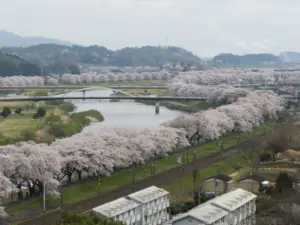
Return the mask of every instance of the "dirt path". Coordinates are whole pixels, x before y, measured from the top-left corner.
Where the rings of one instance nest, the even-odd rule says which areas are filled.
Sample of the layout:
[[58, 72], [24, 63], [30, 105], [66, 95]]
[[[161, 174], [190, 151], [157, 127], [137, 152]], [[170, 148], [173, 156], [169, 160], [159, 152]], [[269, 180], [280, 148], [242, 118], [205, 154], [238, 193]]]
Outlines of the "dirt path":
[[[173, 181], [185, 176], [190, 173], [195, 169], [203, 169], [212, 165], [217, 162], [221, 160], [221, 157], [219, 151], [208, 156], [202, 157], [194, 161], [158, 174], [140, 181], [135, 184], [135, 191], [143, 189], [152, 185], [159, 186], [161, 187]], [[126, 185], [96, 197], [73, 204], [64, 206], [64, 210], [71, 211], [80, 212], [89, 210], [95, 207], [105, 203], [127, 195], [132, 192], [132, 185]], [[22, 225], [50, 225], [54, 224], [59, 219], [62, 214], [60, 211], [56, 210], [32, 219], [28, 221], [20, 223]], [[231, 147], [224, 150], [224, 157], [228, 157], [233, 156], [239, 154], [240, 150], [238, 149], [242, 149], [244, 150], [250, 147], [254, 147], [260, 144], [260, 138], [263, 135], [259, 135], [249, 140], [247, 140], [236, 146]]]

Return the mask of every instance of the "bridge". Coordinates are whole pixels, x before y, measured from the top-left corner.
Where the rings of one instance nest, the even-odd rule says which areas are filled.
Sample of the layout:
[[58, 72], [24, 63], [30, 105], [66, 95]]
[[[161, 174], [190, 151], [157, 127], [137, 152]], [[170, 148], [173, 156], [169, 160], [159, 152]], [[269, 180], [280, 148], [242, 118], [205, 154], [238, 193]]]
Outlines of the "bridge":
[[150, 100], [155, 101], [155, 114], [159, 114], [160, 101], [176, 100], [193, 101], [206, 101], [206, 98], [200, 97], [185, 97], [163, 96], [130, 96], [132, 95], [124, 96], [90, 96], [86, 97], [84, 92], [83, 91], [83, 96], [79, 97], [65, 96], [52, 96], [30, 97], [8, 97], [0, 98], [0, 102], [25, 101], [30, 101], [37, 102], [41, 101], [62, 100], [84, 100], [88, 99], [95, 100]]

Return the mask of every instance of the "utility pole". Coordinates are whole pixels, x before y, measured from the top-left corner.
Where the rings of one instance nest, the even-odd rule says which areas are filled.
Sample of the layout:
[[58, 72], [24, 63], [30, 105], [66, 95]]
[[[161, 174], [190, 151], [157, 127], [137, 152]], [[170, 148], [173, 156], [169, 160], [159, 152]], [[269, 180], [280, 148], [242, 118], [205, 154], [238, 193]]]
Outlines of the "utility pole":
[[155, 165], [154, 164], [154, 150], [152, 150], [152, 157], [151, 170], [151, 175], [154, 175], [155, 174], [154, 169]]
[[215, 180], [215, 194], [217, 197], [217, 177], [219, 173], [219, 168], [217, 164], [214, 166], [216, 167]]
[[224, 145], [223, 140], [221, 140], [220, 152], [221, 156], [221, 161], [223, 159], [223, 155]]
[[[194, 192], [194, 197], [196, 194], [196, 187], [197, 175], [197, 171], [196, 168], [193, 172], [193, 178]], [[194, 149], [194, 163], [196, 160], [196, 152]]]
[[43, 210], [46, 211], [46, 193], [45, 180], [43, 183]]
[[135, 182], [134, 171], [132, 168], [130, 171], [132, 178], [132, 192], [136, 191], [135, 190]]

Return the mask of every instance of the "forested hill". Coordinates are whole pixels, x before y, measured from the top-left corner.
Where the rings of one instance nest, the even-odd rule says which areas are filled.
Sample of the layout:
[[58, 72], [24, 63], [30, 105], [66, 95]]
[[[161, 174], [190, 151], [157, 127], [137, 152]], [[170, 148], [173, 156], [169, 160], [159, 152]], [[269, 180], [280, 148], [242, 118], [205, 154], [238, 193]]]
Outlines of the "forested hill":
[[200, 59], [192, 53], [182, 48], [176, 47], [170, 47], [166, 48], [160, 47], [148, 46], [137, 48], [124, 48], [116, 51], [110, 50], [102, 46], [90, 46], [86, 47], [82, 46], [71, 46], [52, 44], [42, 44], [23, 48], [21, 47], [4, 47], [0, 49], [0, 51], [11, 54], [15, 54], [29, 61], [38, 65], [47, 65], [59, 62], [71, 62], [77, 64], [87, 64], [111, 66], [160, 66], [166, 63], [182, 63], [194, 65], [199, 64]]
[[213, 58], [213, 61], [218, 62], [220, 62], [224, 64], [241, 65], [254, 65], [266, 63], [279, 62], [280, 60], [281, 59], [277, 56], [270, 54], [265, 53], [255, 54], [238, 55], [230, 54], [223, 54], [223, 53], [218, 55]]
[[26, 76], [30, 75], [30, 76], [34, 75], [38, 75], [40, 74], [40, 70], [37, 65], [36, 65], [25, 60], [17, 56], [4, 53], [0, 53], [0, 76], [5, 76], [22, 75]]

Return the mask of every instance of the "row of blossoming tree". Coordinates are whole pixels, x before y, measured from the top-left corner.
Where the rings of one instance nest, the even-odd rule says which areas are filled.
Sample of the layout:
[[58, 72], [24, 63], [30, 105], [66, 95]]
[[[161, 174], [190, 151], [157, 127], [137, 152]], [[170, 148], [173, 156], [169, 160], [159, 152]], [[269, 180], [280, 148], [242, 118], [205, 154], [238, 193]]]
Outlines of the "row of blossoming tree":
[[168, 80], [176, 76], [176, 81], [180, 81], [189, 84], [214, 84], [212, 85], [231, 83], [258, 83], [279, 82], [283, 82], [289, 80], [299, 80], [300, 75], [300, 71], [276, 71], [268, 69], [259, 70], [259, 71], [248, 69], [213, 69], [211, 70], [182, 72], [176, 75], [168, 72], [154, 72], [132, 73], [96, 73], [94, 72], [84, 73], [80, 75], [64, 74], [61, 76], [42, 77], [32, 76], [33, 77], [25, 76], [20, 76], [0, 77], [0, 86], [43, 86], [45, 82], [47, 85], [68, 84], [95, 83], [104, 82], [113, 82], [117, 81], [120, 82], [146, 80]]

